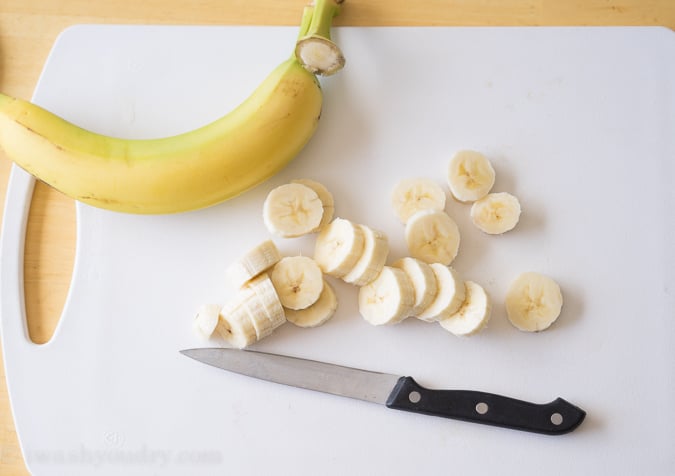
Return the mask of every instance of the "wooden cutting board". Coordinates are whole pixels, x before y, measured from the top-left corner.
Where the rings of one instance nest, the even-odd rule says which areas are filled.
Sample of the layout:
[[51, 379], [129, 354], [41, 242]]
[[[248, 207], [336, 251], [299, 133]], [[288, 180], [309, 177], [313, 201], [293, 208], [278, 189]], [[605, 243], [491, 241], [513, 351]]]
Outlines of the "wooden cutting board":
[[[323, 82], [326, 99], [320, 130], [306, 149], [283, 173], [240, 198], [206, 210], [173, 216], [143, 217], [116, 214], [78, 205], [77, 259], [64, 314], [52, 342], [39, 347], [28, 340], [23, 313], [21, 245], [33, 180], [15, 169], [9, 186], [4, 219], [0, 277], [2, 338], [10, 397], [26, 463], [33, 474], [169, 474], [231, 472], [235, 474], [387, 474], [498, 471], [509, 474], [569, 474], [611, 472], [663, 474], [672, 466], [674, 375], [673, 268], [675, 120], [675, 36], [664, 28], [339, 28], [335, 35], [349, 60], [344, 72]], [[324, 182], [336, 197], [337, 215], [384, 230], [390, 237], [393, 258], [406, 255], [402, 229], [388, 204], [391, 187], [403, 177], [426, 176], [442, 183], [450, 155], [459, 148], [479, 149], [492, 159], [498, 174], [495, 189], [519, 195], [524, 211], [519, 228], [503, 237], [484, 236], [469, 223], [467, 206], [450, 201], [447, 210], [461, 226], [462, 246], [455, 266], [463, 276], [485, 285], [496, 307], [488, 330], [474, 338], [458, 339], [434, 325], [411, 320], [390, 328], [373, 328], [357, 316], [355, 288], [336, 281], [340, 310], [326, 326], [309, 331], [286, 325], [255, 348], [410, 376], [431, 387], [481, 389], [539, 402], [561, 396], [587, 409], [589, 418], [575, 434], [554, 438], [394, 412], [378, 406], [252, 380], [195, 364], [177, 353], [179, 349], [203, 345], [190, 332], [192, 314], [201, 302], [222, 301], [231, 293], [224, 282], [223, 268], [252, 243], [269, 237], [261, 221], [261, 204], [271, 187], [305, 176]], [[180, 132], [210, 121], [236, 105], [287, 53], [296, 29], [280, 27], [200, 27], [82, 26], [67, 30], [54, 46], [33, 100], [79, 125], [104, 133], [128, 137], [153, 137]], [[519, 272], [541, 271], [559, 280], [567, 302], [562, 316], [552, 329], [539, 335], [521, 334], [508, 324], [502, 304], [507, 286]], [[312, 254], [312, 237], [275, 241], [286, 254]]]

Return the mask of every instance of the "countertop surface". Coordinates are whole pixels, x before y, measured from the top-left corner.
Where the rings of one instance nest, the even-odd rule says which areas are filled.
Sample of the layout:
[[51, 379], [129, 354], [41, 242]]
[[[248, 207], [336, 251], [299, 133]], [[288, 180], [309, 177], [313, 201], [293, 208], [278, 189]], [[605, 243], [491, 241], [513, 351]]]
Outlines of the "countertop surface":
[[[69, 25], [85, 23], [232, 25], [247, 24], [296, 25], [305, 0], [260, 1], [212, 0], [195, 3], [177, 0], [148, 1], [140, 3], [127, 0], [97, 4], [80, 0], [64, 0], [57, 2], [42, 0], [4, 0], [0, 6], [0, 90], [15, 97], [30, 98], [46, 58], [57, 35]], [[657, 25], [675, 28], [675, 3], [670, 0], [590, 0], [586, 1], [524, 0], [491, 1], [481, 0], [463, 0], [440, 7], [438, 2], [427, 0], [412, 2], [400, 0], [348, 0], [335, 25], [374, 26], [402, 25], [485, 26], [610, 25]], [[25, 282], [26, 304], [31, 338], [36, 342], [47, 342], [57, 322], [68, 290], [75, 249], [75, 208], [72, 200], [39, 183], [36, 187], [28, 225], [25, 255]], [[0, 365], [0, 474], [15, 475], [27, 474], [13, 425], [3, 369]], [[0, 200], [3, 204], [11, 163], [0, 152]]]

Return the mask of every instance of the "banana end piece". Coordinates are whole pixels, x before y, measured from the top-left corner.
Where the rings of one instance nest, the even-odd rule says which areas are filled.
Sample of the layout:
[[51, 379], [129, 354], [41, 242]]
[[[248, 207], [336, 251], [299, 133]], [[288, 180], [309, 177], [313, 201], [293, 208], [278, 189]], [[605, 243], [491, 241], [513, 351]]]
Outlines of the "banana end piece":
[[314, 35], [300, 39], [296, 44], [295, 53], [296, 58], [305, 69], [314, 74], [325, 76], [329, 76], [335, 74], [345, 66], [346, 60], [340, 48], [332, 41], [318, 35]]

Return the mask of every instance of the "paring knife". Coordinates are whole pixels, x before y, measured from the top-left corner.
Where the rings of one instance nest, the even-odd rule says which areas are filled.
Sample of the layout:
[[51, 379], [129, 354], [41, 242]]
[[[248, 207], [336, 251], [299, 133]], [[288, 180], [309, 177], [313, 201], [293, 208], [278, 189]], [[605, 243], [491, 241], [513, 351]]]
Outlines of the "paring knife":
[[551, 435], [558, 435], [570, 432], [579, 426], [586, 415], [585, 411], [561, 398], [545, 404], [537, 404], [485, 392], [465, 390], [433, 390], [422, 387], [410, 377], [375, 372], [304, 359], [260, 352], [223, 348], [198, 348], [179, 351], [185, 355], [203, 363], [236, 373], [287, 385], [383, 404], [389, 408]]

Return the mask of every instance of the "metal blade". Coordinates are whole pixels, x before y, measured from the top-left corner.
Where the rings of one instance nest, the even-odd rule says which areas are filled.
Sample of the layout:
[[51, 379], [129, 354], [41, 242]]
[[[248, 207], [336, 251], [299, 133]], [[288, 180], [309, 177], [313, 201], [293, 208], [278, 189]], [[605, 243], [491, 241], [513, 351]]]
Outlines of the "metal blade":
[[221, 348], [198, 348], [180, 351], [182, 354], [209, 365], [248, 376], [283, 384], [377, 403], [384, 404], [401, 376], [368, 371], [310, 360], [260, 352]]

